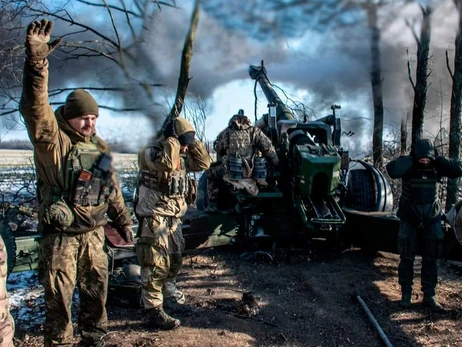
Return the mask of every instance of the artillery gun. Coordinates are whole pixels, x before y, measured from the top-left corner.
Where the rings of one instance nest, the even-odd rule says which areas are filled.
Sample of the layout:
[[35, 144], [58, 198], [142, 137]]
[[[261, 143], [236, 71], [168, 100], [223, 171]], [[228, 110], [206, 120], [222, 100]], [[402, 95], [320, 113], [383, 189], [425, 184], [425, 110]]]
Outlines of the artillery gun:
[[[342, 147], [340, 142], [342, 133], [341, 121], [335, 112], [341, 107], [332, 104], [331, 114], [313, 121], [299, 120], [278, 96], [267, 77], [266, 70], [263, 65], [249, 67], [249, 76], [260, 85], [268, 102], [268, 112], [254, 123], [270, 138], [278, 153], [280, 164], [277, 170], [269, 167], [265, 172], [267, 184], [259, 186], [259, 192], [255, 196], [236, 189], [229, 185], [223, 185], [221, 214], [208, 214], [203, 211], [207, 206], [207, 174], [201, 176], [198, 186], [197, 210], [190, 209], [183, 219], [183, 229], [187, 250], [226, 245], [235, 242], [257, 252], [263, 249], [262, 253], [273, 257], [283, 248], [292, 250], [316, 238], [331, 239], [342, 247], [353, 245], [362, 248], [396, 253], [399, 219], [391, 213], [393, 198], [390, 186], [383, 174], [367, 161], [349, 159], [349, 152]], [[36, 217], [33, 209], [4, 204], [0, 216], [0, 230], [5, 241], [9, 258], [9, 271], [23, 271], [37, 268], [38, 245], [41, 235], [32, 227], [27, 226], [19, 216]], [[131, 304], [139, 304], [140, 280], [134, 247], [120, 247], [111, 243], [110, 233], [112, 229], [110, 223], [106, 228], [110, 275], [109, 294], [114, 300]], [[454, 233], [448, 232], [445, 237], [445, 259], [462, 261], [462, 248]], [[352, 162], [358, 163], [357, 168], [352, 169]]]
[[[341, 121], [335, 113], [341, 106], [331, 105], [332, 114], [313, 121], [299, 120], [280, 98], [271, 84], [262, 61], [262, 66], [249, 66], [249, 76], [259, 84], [268, 102], [268, 112], [254, 122], [254, 126], [259, 128], [271, 139], [280, 160], [279, 168], [267, 168], [267, 185], [259, 187], [259, 191], [256, 197], [230, 188], [225, 187], [221, 207], [228, 212], [222, 215], [222, 219], [227, 218], [225, 214], [232, 214], [237, 222], [237, 234], [248, 241], [261, 244], [261, 240], [271, 240], [271, 251], [275, 251], [277, 247], [284, 245], [292, 247], [317, 238], [334, 240], [338, 245], [350, 242], [343, 232], [347, 219], [345, 208], [370, 212], [391, 213], [393, 199], [391, 189], [383, 174], [372, 165], [364, 161], [357, 161], [361, 169], [350, 170], [349, 152], [342, 148], [340, 142], [342, 132]], [[198, 208], [207, 208], [206, 184], [206, 174], [199, 181]]]

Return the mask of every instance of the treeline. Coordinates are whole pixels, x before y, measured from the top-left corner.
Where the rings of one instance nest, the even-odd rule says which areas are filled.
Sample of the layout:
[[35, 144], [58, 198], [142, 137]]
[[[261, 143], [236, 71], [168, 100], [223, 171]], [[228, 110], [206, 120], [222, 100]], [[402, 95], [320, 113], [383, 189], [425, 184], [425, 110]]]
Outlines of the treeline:
[[0, 149], [20, 150], [31, 150], [34, 148], [29, 140], [10, 140], [8, 141], [0, 141]]
[[[0, 141], [0, 149], [17, 150], [33, 150], [33, 146], [29, 140], [10, 140], [8, 141]], [[136, 153], [136, 149], [132, 148], [125, 143], [121, 142], [108, 142], [112, 152], [123, 153]]]

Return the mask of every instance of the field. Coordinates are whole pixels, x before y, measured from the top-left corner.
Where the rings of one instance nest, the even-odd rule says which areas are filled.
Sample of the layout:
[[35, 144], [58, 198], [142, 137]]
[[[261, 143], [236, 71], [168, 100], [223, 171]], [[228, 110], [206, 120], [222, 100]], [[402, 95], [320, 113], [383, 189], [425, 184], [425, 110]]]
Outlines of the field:
[[[416, 274], [412, 307], [406, 311], [399, 308], [400, 289], [397, 278], [398, 255], [382, 252], [371, 254], [355, 248], [339, 253], [320, 240], [310, 252], [293, 254], [290, 258], [274, 263], [258, 254], [246, 257], [229, 247], [188, 251], [179, 278], [179, 285], [188, 298], [185, 306], [167, 306], [166, 311], [183, 321], [180, 328], [170, 332], [158, 331], [150, 326], [145, 312], [139, 307], [108, 303], [109, 332], [105, 338], [106, 346], [118, 347], [139, 346], [282, 346], [333, 347], [348, 346], [371, 347], [385, 345], [383, 338], [387, 339], [387, 346], [424, 347], [462, 346], [462, 280], [462, 263], [448, 261], [439, 261], [439, 274], [438, 299], [446, 308], [445, 312], [435, 314], [420, 305], [422, 298], [420, 290], [420, 261], [416, 261]], [[25, 316], [23, 307], [14, 307], [12, 313], [16, 321], [15, 347], [36, 347], [44, 345], [41, 331], [44, 310], [40, 287], [35, 281], [29, 290], [34, 293], [24, 303], [33, 312]], [[0, 153], [2, 166], [27, 164], [32, 152], [2, 152]], [[115, 155], [117, 167], [129, 167], [137, 159], [132, 155]], [[360, 304], [357, 294], [364, 302], [383, 331], [380, 335]], [[242, 298], [244, 292], [250, 292], [258, 306], [250, 313]], [[79, 309], [74, 304], [74, 314]], [[76, 332], [75, 344], [79, 340]]]
[[[308, 257], [293, 258], [291, 262], [269, 263], [260, 258], [243, 260], [238, 253], [226, 248], [215, 248], [204, 252], [187, 255], [179, 277], [179, 285], [187, 297], [186, 305], [166, 308], [167, 312], [182, 320], [182, 326], [174, 331], [158, 331], [149, 325], [145, 312], [140, 308], [108, 304], [109, 332], [105, 339], [107, 346], [115, 347], [144, 346], [284, 346], [288, 347], [301, 346], [337, 346], [377, 347], [385, 345], [355, 296], [357, 292], [371, 311], [391, 346], [415, 347], [420, 346], [430, 347], [462, 346], [461, 324], [462, 302], [460, 277], [462, 273], [460, 264], [440, 262], [440, 270], [438, 296], [447, 309], [444, 313], [433, 313], [419, 304], [422, 298], [419, 288], [420, 264], [416, 265], [416, 282], [414, 287], [413, 306], [405, 312], [399, 308], [399, 286], [397, 280], [397, 256], [389, 253], [366, 254], [357, 249], [351, 249], [340, 255], [325, 249], [314, 252]], [[37, 347], [43, 345], [40, 329], [43, 319], [43, 300], [38, 297], [28, 303], [35, 306], [36, 318], [29, 316], [26, 321], [17, 320], [16, 347]], [[243, 291], [252, 293], [258, 305], [258, 314], [249, 316], [242, 300]], [[20, 316], [20, 311], [13, 311], [13, 315]]]
[[[29, 150], [8, 150], [0, 149], [0, 168], [29, 167], [33, 162], [33, 152]], [[119, 168], [122, 167], [128, 167], [137, 161], [136, 154], [113, 153], [114, 165]]]

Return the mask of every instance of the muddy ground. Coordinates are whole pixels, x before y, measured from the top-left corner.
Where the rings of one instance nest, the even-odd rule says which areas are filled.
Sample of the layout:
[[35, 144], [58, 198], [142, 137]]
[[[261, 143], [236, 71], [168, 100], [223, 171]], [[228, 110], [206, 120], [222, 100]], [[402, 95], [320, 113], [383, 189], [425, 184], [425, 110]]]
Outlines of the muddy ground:
[[[149, 326], [141, 309], [108, 304], [108, 313], [110, 321], [109, 332], [105, 339], [106, 346], [314, 346], [360, 346], [369, 347], [386, 345], [357, 299], [356, 292], [368, 307], [383, 330], [383, 334], [392, 346], [462, 346], [462, 288], [461, 284], [462, 264], [454, 262], [440, 262], [438, 297], [447, 310], [443, 313], [433, 313], [419, 304], [422, 298], [420, 291], [420, 264], [416, 264], [416, 282], [412, 308], [406, 311], [400, 309], [398, 303], [400, 293], [397, 277], [398, 255], [380, 252], [372, 255], [357, 249], [350, 249], [340, 254], [322, 247], [310, 255], [295, 255], [284, 261], [270, 262], [268, 257], [258, 256], [244, 260], [238, 253], [224, 247], [186, 256], [178, 283], [187, 296], [187, 305], [166, 310], [181, 320], [183, 326], [173, 331], [158, 331]], [[16, 347], [42, 346], [40, 327], [24, 332], [19, 324], [17, 328]], [[242, 293], [250, 291], [258, 304], [258, 314], [254, 311], [250, 312], [242, 304]]]

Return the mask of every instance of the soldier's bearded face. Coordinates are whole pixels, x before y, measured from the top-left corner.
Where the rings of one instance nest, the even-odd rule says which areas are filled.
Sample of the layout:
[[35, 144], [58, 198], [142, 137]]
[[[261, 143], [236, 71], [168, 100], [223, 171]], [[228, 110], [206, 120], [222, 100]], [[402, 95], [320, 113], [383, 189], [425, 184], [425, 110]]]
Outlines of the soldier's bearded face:
[[94, 134], [95, 130], [97, 116], [95, 115], [90, 114], [71, 119], [68, 120], [68, 121], [72, 128], [82, 135], [83, 136], [90, 136]]

